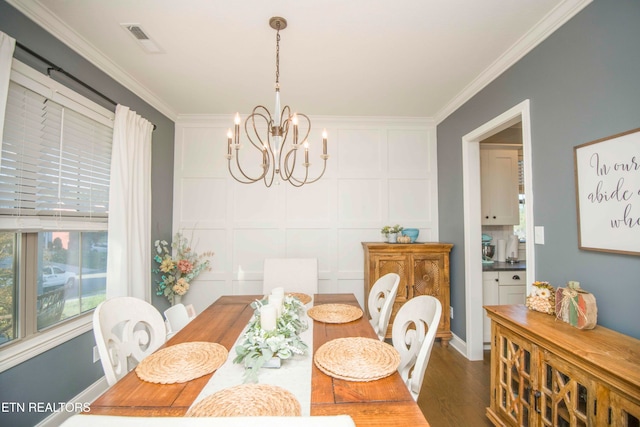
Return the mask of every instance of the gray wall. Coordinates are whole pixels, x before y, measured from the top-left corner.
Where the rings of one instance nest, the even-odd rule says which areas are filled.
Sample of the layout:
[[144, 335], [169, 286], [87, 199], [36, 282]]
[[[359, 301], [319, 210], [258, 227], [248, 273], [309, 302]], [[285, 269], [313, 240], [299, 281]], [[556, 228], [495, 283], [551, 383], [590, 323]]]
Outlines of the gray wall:
[[598, 324], [640, 339], [640, 257], [578, 250], [573, 154], [574, 146], [640, 127], [640, 2], [636, 0], [596, 0], [473, 98], [437, 126], [438, 147], [440, 240], [456, 244], [451, 263], [451, 299], [456, 315], [452, 322], [452, 331], [465, 340], [465, 299], [461, 138], [466, 134], [526, 99], [531, 99], [531, 113], [534, 209], [535, 224], [545, 226], [545, 245], [536, 245], [536, 280], [546, 280], [556, 287], [565, 285], [568, 280], [576, 280], [596, 297], [598, 306]]
[[[128, 106], [158, 126], [153, 134], [152, 157], [152, 239], [160, 238], [170, 240], [172, 223], [174, 123], [169, 119], [89, 63], [35, 24], [4, 1], [0, 1], [0, 29], [21, 43], [118, 103]], [[65, 402], [72, 398], [104, 375], [100, 363], [92, 364], [93, 332], [88, 332], [53, 349], [27, 361], [0, 374], [0, 402]], [[0, 424], [8, 426], [32, 426], [48, 415], [44, 413], [1, 413]], [[109, 109], [116, 108], [81, 88], [71, 85], [74, 89]], [[42, 65], [17, 52], [15, 57], [44, 72]], [[167, 299], [154, 296], [154, 303], [160, 310], [168, 307]], [[149, 252], [154, 247], [149, 241]], [[62, 79], [62, 84], [70, 84]]]

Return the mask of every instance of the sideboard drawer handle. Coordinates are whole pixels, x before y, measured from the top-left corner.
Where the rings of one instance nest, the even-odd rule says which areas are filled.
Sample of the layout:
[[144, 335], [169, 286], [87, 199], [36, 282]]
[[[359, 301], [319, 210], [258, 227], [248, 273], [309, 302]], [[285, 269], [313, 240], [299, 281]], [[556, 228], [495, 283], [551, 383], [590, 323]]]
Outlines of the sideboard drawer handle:
[[511, 278], [514, 280], [520, 280], [520, 279], [519, 275], [515, 275]]

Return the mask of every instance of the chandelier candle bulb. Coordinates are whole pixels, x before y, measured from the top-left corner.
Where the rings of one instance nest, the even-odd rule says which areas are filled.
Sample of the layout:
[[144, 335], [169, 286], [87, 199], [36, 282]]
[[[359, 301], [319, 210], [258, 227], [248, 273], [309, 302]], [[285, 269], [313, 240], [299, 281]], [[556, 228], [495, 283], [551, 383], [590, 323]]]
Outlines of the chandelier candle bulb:
[[228, 156], [231, 156], [232, 154], [232, 141], [233, 135], [231, 131], [231, 129], [229, 129], [227, 134], [228, 140]]
[[327, 156], [327, 133], [325, 128], [322, 133], [323, 145], [323, 155]]
[[234, 119], [235, 139], [236, 149], [239, 149], [239, 145], [240, 125], [240, 118], [239, 113], [236, 113], [235, 119]]
[[276, 307], [270, 304], [266, 304], [260, 308], [260, 314], [261, 328], [266, 331], [271, 331], [276, 329], [276, 320], [277, 316]]
[[308, 166], [309, 162], [309, 145], [308, 141], [305, 141], [304, 145], [305, 149], [305, 166]]

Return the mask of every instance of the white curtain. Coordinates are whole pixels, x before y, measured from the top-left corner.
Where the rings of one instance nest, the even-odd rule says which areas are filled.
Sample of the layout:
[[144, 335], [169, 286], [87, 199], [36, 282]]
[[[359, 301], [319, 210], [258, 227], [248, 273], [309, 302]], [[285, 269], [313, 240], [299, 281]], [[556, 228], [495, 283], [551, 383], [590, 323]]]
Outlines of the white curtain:
[[0, 31], [0, 153], [2, 148], [2, 144], [5, 114], [9, 83], [12, 64], [13, 54], [15, 47], [15, 39]]
[[132, 296], [151, 302], [151, 250], [150, 246], [151, 202], [151, 137], [154, 125], [125, 106], [120, 105], [116, 107], [112, 153], [109, 207], [107, 276], [107, 298], [122, 296]]

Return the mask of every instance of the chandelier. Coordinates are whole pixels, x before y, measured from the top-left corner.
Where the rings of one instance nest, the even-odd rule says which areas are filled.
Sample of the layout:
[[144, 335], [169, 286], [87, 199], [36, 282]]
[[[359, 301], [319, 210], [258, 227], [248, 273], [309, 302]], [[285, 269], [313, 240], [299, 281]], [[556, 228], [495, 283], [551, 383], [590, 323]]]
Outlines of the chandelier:
[[[321, 178], [326, 170], [327, 152], [327, 134], [325, 129], [322, 134], [322, 153], [319, 158], [323, 161], [322, 172], [315, 178], [309, 177], [309, 144], [308, 137], [311, 130], [311, 120], [303, 113], [292, 113], [288, 104], [281, 109], [279, 75], [279, 54], [280, 30], [286, 29], [287, 21], [281, 17], [272, 17], [269, 21], [269, 25], [276, 30], [276, 56], [275, 101], [274, 116], [262, 105], [256, 106], [244, 121], [244, 132], [250, 144], [251, 154], [245, 153], [254, 161], [253, 168], [257, 171], [254, 176], [241, 166], [240, 153], [245, 152], [240, 142], [241, 119], [239, 113], [235, 116], [234, 131], [228, 130], [228, 150], [227, 155], [229, 172], [236, 181], [247, 185], [262, 180], [268, 188], [274, 183], [279, 184], [280, 180], [289, 182], [293, 186], [298, 187], [315, 182]], [[303, 154], [297, 153], [300, 149], [304, 150]]]

